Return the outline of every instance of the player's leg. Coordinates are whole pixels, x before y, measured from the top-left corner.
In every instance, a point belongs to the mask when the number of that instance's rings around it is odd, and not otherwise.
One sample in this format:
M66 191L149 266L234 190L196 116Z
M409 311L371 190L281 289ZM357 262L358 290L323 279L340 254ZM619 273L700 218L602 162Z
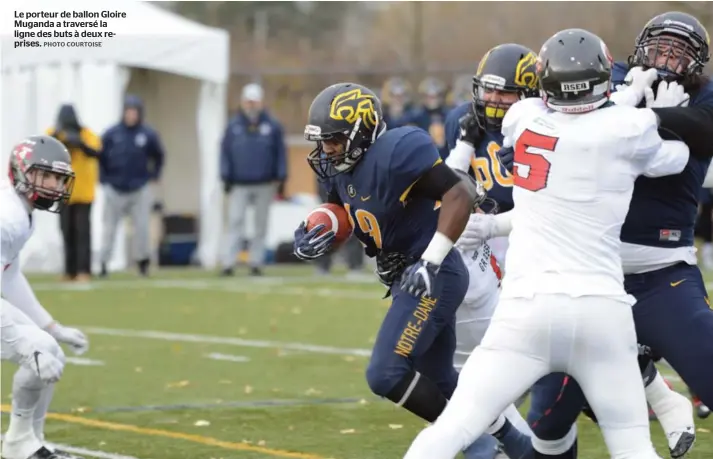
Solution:
M148 274L148 269L150 262L151 247L150 246L150 233L151 211L153 204L153 195L150 183L146 184L132 195L132 201L130 209L130 214L134 230L133 233L133 249L134 259L137 263L141 274L144 275Z
M567 370L578 382L596 416L612 459L634 458L638 459L658 458L651 441L645 392L641 379L641 372L637 361L638 351L630 303L611 298L583 297L578 299L577 321L576 325L577 345L569 360Z
M454 319L451 324L444 326L439 334L433 341L430 347L420 356L414 360L415 370L435 383L447 398L450 398L457 384L458 375L453 365L453 350L456 340ZM492 459L497 455L498 442L493 436L485 434L480 437L463 452L466 459Z
M250 191L249 187L238 185L234 185L229 193L227 214L228 214L227 236L223 261L223 270L232 270L235 265L244 233L245 219Z
M448 395L434 382L414 369L413 362L427 352L443 329L453 323L456 309L461 304L468 286L468 280L465 266L456 250L452 250L446 257L436 278L433 297L415 297L403 291L395 284L391 289L392 303L387 312L377 336L366 373L367 381L372 392L388 399L410 411L425 420L433 422L442 411L446 404ZM452 355L456 348L453 341L449 359L451 367L448 374L455 374L452 364ZM454 379L450 391L455 387Z
M586 401L580 387L573 378L563 373L552 373L537 381L531 389L531 404L527 419L533 431L533 446L535 450L534 456L536 459L543 458L572 459L577 457L577 438L576 421Z
M713 316L700 270L695 266L680 263L674 266L650 273L626 277L626 289L636 297L638 301L633 310L636 324L637 335L640 343L649 347L666 360L706 405L713 405Z
M90 276L92 271L91 266L92 251L91 246L91 204L75 204L76 212L76 222L77 226L76 230L77 246L77 271L80 278Z
M124 214L124 208L126 197L120 194L109 185L104 187L104 205L102 219L103 230L102 233L102 242L100 259L102 267L102 276L107 275L108 266L112 256L116 239L116 233L119 225Z
M43 393L48 387L34 372L24 366L20 366L13 377L12 396L12 405L8 428L5 433L2 445L2 458L7 459L27 459L43 447L41 439L36 436L34 427L35 413L42 399ZM58 343L47 333L39 328L22 312L3 300L2 314L12 314L13 320L22 330L23 337L31 341L36 349L52 354L61 361L64 362L64 354ZM3 341L0 350L3 360L12 361L19 364L21 356L15 352L14 344Z
M265 241L267 234L270 210L271 205L275 197L276 190L276 186L271 183L256 186L254 205L255 210L254 217L254 234L250 244L250 258L249 263L251 268L259 270L264 265L265 255Z
M538 315L536 302L527 300L508 300L500 303L481 345L475 349L462 369L457 387L449 404L436 422L418 435L405 457L409 459L430 459L453 458L464 446L468 445L485 432L496 418L521 394L538 379L550 371L546 359L539 355L545 350L539 338L545 338L536 332L542 320L547 320L545 315Z

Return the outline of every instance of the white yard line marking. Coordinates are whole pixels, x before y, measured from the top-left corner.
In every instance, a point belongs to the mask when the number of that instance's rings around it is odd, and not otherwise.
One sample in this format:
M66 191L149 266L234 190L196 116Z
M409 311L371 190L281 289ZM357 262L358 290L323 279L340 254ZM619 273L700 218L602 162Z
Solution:
M65 358L66 362L81 366L101 366L106 365L104 361L91 359L79 357L72 357L70 356Z
M215 282L196 280L156 280L134 281L112 281L78 285L54 283L38 283L33 285L33 289L37 291L53 291L60 290L80 292L87 292L97 290L115 290L170 289L211 290L221 292L229 292L259 295L285 295L289 296L304 295L311 295L325 297L352 299L370 299L379 300L381 292L377 289L367 291L352 289L314 288L307 286L290 286L279 279L275 279L275 282L269 283L258 282L254 283L237 283ZM305 279L301 279L293 282L290 278L290 283L304 283ZM341 283L354 283L346 281Z
M206 358L214 360L225 361L236 362L240 363L249 362L250 358L245 356L217 353L210 353L205 355Z
M53 444L55 443L49 445L60 450L65 451L69 453L102 459L139 459L133 456L129 456L101 451L99 451L78 447L74 447L69 445L59 444Z
M347 355L368 357L372 354L370 349L348 348L343 348L306 343L259 340L251 340L232 337L222 337L157 331L151 330L137 330L115 329L101 327L83 326L82 330L90 334L137 338L143 338L167 341L182 342L207 343L229 345L243 347L266 348L283 349L333 355Z

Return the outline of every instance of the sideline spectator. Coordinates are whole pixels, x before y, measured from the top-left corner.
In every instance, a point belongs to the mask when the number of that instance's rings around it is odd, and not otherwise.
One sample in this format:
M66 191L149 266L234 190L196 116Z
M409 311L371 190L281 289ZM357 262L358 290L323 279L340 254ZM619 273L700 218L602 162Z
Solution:
M250 244L250 275L261 276L264 263L266 237L270 208L276 194L282 195L287 174L286 151L282 125L266 111L263 105L263 88L257 84L248 84L242 90L240 110L228 123L221 145L220 174L228 199L228 234L227 249L224 254L222 276L233 276L237 257L244 235L245 217L248 206L253 205L255 212L255 235Z
M133 227L134 257L141 275L147 277L150 260L150 218L154 200L151 183L159 180L164 160L164 152L158 133L143 121L144 113L142 100L136 96L128 95L125 99L122 120L116 125L110 128L102 137L103 149L99 159L101 183L105 185L105 202L103 220L104 228L101 255L101 274L103 278L108 275L107 266L112 255L118 225L127 214L131 217Z
M91 206L95 197L95 190L98 179L98 162L97 158L101 149L101 140L95 133L80 124L74 106L70 104L64 104L59 109L55 127L47 129L47 134L54 137L64 144L71 155L72 165L75 175L73 190L67 207L62 210L60 220L64 243L65 270L64 279L70 281L88 282L91 278Z

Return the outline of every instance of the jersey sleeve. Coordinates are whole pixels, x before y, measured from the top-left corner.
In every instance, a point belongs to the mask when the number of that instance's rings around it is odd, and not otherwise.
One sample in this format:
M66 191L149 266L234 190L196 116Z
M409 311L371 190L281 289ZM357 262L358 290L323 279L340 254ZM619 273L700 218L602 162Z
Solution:
M658 132L658 120L654 112L649 109L634 109L629 112L632 124L632 134L628 140L628 150L634 161L640 165L642 174L649 177L657 177L680 173L685 167L689 158L688 146L679 141L663 141Z
M391 196L401 202L405 202L408 198L411 191L416 182L427 172L442 161L438 150L431 138L425 131L414 129L402 137L394 146L389 163L389 188Z

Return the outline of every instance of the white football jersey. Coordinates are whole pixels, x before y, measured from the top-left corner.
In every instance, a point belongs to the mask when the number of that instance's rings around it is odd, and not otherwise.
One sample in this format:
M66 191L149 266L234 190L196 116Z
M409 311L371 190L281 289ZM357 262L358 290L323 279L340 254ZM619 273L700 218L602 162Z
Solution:
M625 296L620 253L620 231L627 214L636 178L641 175L654 177L680 173L688 162L688 149L682 142L663 142L659 135L656 115L650 110L616 105L577 115L559 113L548 109L540 99L528 99L517 103L507 112L503 125L503 134L515 147L512 227L507 258L507 274L503 281L502 298L531 297L538 293L560 293L575 297L588 295Z
M21 198L10 183L6 181L0 181L0 263L3 270L20 257L19 253L32 234L33 229L29 210L27 205L23 203Z

